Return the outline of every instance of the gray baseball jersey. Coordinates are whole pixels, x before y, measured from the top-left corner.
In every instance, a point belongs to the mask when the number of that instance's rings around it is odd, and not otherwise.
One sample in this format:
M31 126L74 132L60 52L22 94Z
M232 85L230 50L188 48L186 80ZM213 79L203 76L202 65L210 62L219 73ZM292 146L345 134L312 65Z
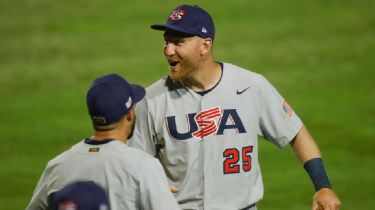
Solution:
M159 158L169 179L170 185L174 185L182 190L175 196L183 209L229 210L246 208L259 201L263 195L263 185L258 160L258 136L262 136L277 146L282 147L290 142L302 127L302 123L298 116L293 112L284 99L264 77L228 63L223 63L223 73L220 81L213 89L203 96L185 87L179 82L173 82L167 77L158 81L147 89L146 97L137 106L137 123L133 138L129 140L129 144L146 151Z
M48 163L37 185L27 209L32 210L46 209L48 205L47 200L50 195L63 187L70 182L78 180L90 180L100 185L108 192L111 208L113 210L124 210L152 209L156 210L165 209L180 209L175 199L169 190L167 181L162 167L158 160L146 153L137 149L128 146L122 142L114 140L108 142L104 144L98 144L94 145L88 139L75 145L69 150L56 157Z

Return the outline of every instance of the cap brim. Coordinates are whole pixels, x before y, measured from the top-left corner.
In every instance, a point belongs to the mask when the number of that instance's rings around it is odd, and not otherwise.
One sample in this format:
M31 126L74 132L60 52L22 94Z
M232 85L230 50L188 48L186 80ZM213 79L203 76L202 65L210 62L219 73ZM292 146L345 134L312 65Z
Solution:
M155 25L151 25L150 27L155 30L160 30L164 31L166 28L166 24L153 24Z
M134 84L130 84L130 86L132 90L132 94L133 98L132 96L133 103L136 103L143 99L146 93L145 89L142 86Z
M191 32L186 30L187 29L183 29L177 26L165 24L153 24L155 25L151 25L150 27L155 30L159 30L163 31L170 30L178 32L184 34L192 36L195 36L195 34Z

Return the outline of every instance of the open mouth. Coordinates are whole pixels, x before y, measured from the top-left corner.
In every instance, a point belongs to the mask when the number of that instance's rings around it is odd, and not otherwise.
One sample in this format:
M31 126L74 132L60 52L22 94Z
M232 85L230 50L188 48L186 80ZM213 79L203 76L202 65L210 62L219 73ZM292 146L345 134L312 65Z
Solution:
M170 66L173 67L174 67L180 62L176 61L168 61Z

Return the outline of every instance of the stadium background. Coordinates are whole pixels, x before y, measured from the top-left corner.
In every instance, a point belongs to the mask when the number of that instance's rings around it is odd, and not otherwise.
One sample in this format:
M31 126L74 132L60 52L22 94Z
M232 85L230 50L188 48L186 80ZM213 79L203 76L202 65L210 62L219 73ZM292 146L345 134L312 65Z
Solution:
M162 33L148 29L150 24L164 22L168 13L182 1L165 1L67 0L56 1L38 0L1 0L0 6L0 136L2 140L0 148L0 210L24 209L47 161L81 139L90 135L91 129L85 106L85 94L94 78L112 72L118 73L129 80L146 86L166 74L166 64L162 52ZM233 0L229 1L186 1L186 3L198 4L211 12L216 24L216 39L214 45L215 60L230 62L263 74L275 85L305 122L320 146L334 188L342 200L342 210L364 210L375 208L373 197L375 193L374 170L375 152L375 94L374 90L375 66L375 2L371 0L348 0L282 1L272 0L258 1ZM258 205L263 210L309 210L314 190L307 175L298 163L288 146L281 150L263 141L260 145L260 158L265 184L265 197Z

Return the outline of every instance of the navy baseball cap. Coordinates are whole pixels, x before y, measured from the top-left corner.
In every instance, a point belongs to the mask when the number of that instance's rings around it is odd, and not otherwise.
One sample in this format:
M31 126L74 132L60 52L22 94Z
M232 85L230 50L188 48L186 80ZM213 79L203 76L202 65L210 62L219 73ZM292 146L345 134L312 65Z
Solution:
M67 185L60 190L54 194L51 205L53 210L110 210L110 205L109 200L107 194L104 189L100 186L91 181L76 181Z
M215 30L214 23L209 13L200 7L196 5L192 6L193 5L182 5L175 8L170 15L167 20L166 24L157 24L151 25L151 28L157 30L170 30L192 35L198 36L202 38L210 38L214 41L215 34Z
M87 93L86 99L88 110L94 125L108 125L119 121L124 115L128 113L131 108L134 104L142 99L145 95L145 89L141 86L134 84L129 84L125 79L120 76L116 74L111 74L100 77L95 80Z

